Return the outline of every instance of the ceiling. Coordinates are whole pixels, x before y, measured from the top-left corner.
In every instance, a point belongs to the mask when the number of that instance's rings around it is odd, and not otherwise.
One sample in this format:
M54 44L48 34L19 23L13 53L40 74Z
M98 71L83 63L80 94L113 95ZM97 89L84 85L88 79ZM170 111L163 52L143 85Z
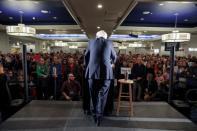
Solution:
M80 34L84 33L90 38L95 37L95 33L99 30L103 29L106 30L109 35L113 34L128 34L132 32L140 32L140 34L163 34L161 33L172 31L174 26L175 20L175 13L178 13L177 27L178 27L180 31L185 31L193 33L197 33L197 0L187 0L187 2L179 2L185 0L171 0L172 2L166 2L163 0L0 0L0 29L5 29L5 25L17 25L20 21L20 15L19 11L22 11L23 19L23 24L30 25L36 28L38 34ZM98 9L97 7L98 4L102 4L104 8ZM96 29L99 25L100 29ZM174 1L179 1L178 3Z
M151 1L149 2L139 2L135 7L130 13L127 17L122 24L122 26L141 26L160 27L174 27L175 25L175 14L178 13L177 22L177 27L196 27L197 25L197 1L195 2L175 2L169 1L171 2L165 2Z
M114 29L121 23L125 16L126 15L130 12L133 7L135 6L136 2L135 0L63 0L64 3L67 8L77 22L86 32L89 37L95 37L96 32L101 29L106 31L109 34L111 34ZM98 7L97 9L98 4L102 4L103 7L99 9ZM96 27L100 27L99 29Z
M23 23L30 25L76 25L76 23L72 18L67 10L64 5L63 5L61 0L0 0L0 24L7 25L16 24L20 22L20 15L19 11L22 11L23 13Z

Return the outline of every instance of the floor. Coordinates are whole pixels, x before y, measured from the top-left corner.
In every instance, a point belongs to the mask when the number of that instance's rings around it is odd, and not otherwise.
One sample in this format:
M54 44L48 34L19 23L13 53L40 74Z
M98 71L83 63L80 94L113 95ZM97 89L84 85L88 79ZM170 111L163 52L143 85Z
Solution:
M197 131L197 126L188 119L179 113L165 102L138 102L134 103L134 117L128 117L125 109L120 111L120 116L113 115L109 117L105 117L102 122L100 127L96 127L96 126L93 122L92 118L89 116L85 116L81 107L81 102L52 101L33 101L26 106L6 121L0 125L0 131L94 131L110 131L167 131L177 130L186 131Z

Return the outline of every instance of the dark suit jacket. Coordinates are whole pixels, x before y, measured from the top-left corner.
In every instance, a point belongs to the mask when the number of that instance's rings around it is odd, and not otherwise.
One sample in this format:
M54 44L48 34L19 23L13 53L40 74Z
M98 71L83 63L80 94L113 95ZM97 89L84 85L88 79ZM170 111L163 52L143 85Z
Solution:
M113 47L112 41L107 40L101 37L101 38L94 39L89 41L89 44L85 54L85 65L87 66L86 70L85 77L91 79L113 79L113 72L112 67L111 65L115 63L116 59L116 53Z

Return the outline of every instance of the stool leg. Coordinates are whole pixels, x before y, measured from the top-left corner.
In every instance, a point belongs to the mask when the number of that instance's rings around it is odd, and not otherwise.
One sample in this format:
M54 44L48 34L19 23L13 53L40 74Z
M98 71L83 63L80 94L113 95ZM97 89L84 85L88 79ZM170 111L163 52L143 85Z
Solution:
M132 88L130 83L129 85L129 104L130 116L133 116L133 108L132 95Z
M120 83L119 93L117 106L117 110L116 115L119 115L120 107L121 98L122 88L122 83Z

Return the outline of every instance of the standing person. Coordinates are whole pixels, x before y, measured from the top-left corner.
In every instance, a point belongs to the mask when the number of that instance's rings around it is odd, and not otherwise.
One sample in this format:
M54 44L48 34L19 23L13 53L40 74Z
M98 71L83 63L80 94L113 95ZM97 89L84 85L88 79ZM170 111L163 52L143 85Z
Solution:
M38 83L37 92L37 98L39 99L43 99L43 97L46 99L48 99L49 95L49 89L47 83L48 83L47 79L48 81L48 77L49 71L47 63L46 65L44 59L42 58L40 58L40 62L37 64L36 69Z
M1 123L1 120L5 120L9 115L8 108L9 110L10 103L10 99L6 85L7 81L7 78L4 72L4 69L2 64L0 64L0 112L1 116L0 121Z
M68 58L68 64L66 65L65 74L66 76L71 73L74 74L74 75L78 81L79 79L79 70L78 66L75 62L73 57L71 56L72 57Z
M98 38L89 41L89 44L85 54L85 65L87 65L85 77L88 79L90 92L91 100L91 107L93 115L94 120L98 127L100 123L102 117L106 102L110 85L111 80L114 78L113 73L113 69L116 58L116 55L112 42L107 39L107 34L105 31L101 30L102 31L97 32L96 37Z
M51 80L50 78L52 88L50 89L54 89L54 99L59 99L61 95L61 91L62 79L62 66L60 60L57 56L54 56L53 58L53 62L50 66L50 70L49 70L51 78Z
M143 63L142 58L143 57L139 56L138 55L137 62L133 67L131 73L132 71L132 76L135 81L133 90L134 94L134 100L141 101L143 93L142 93L144 90L143 83L142 85L143 82L146 78L146 68Z

